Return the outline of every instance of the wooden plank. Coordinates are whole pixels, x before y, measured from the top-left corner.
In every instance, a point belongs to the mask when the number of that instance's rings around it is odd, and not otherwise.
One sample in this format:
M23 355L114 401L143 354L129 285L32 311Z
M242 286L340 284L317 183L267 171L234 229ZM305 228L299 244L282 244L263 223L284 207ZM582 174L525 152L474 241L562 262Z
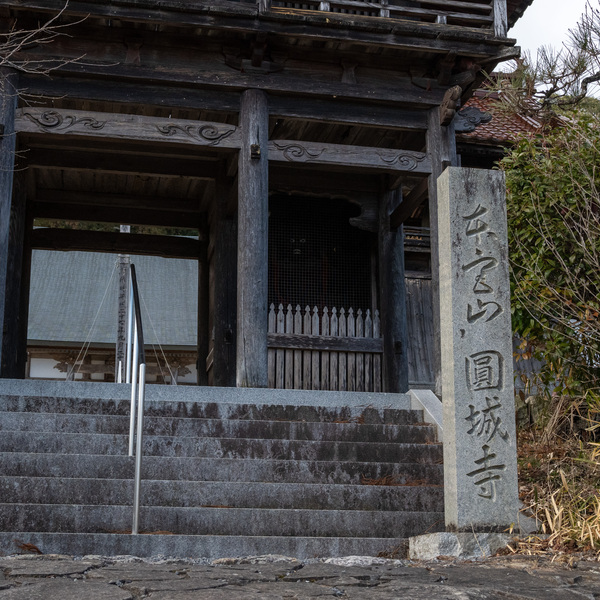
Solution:
M312 369L312 376L311 389L316 390L320 390L320 353L318 349L313 348L311 355ZM313 309L312 324L312 330L313 334L320 335L319 317L316 305Z
M168 236L141 234L130 235L108 232L44 228L34 229L31 235L31 243L33 249L72 251L86 251L130 254L155 255L170 258L180 258L197 260L200 252L202 243L191 238Z
M114 140L132 140L155 143L173 143L198 146L208 146L212 148L239 149L241 142L241 136L237 127L223 123L199 121L168 119L137 115L75 110L26 107L18 110L15 125L19 133L36 133L53 134L61 136L103 138Z
M370 169L377 171L391 171L415 174L428 174L431 170L429 158L423 153L405 150L395 150L384 148L374 148L336 144L329 144L290 140L270 140L269 145L269 161L318 164L323 165Z
M183 108L201 110L235 112L239 111L240 96L238 92L185 87L150 85L121 81L118 86L107 85L105 81L83 78L79 75L75 77L51 77L25 73L21 78L25 96L75 99L161 107L172 109Z
M375 339L350 337L326 337L307 334L295 334L291 335L287 334L282 335L278 334L268 334L268 346L271 348L289 348L305 350L315 349L319 351L342 352L364 352L379 353L383 352L383 343L382 339Z
M187 213L190 219L190 213L197 213L199 209L199 203L190 199L154 196L147 196L136 194L114 194L89 191L80 191L37 188L35 197L36 203L44 203L74 205L90 205L110 208L141 209L152 211L169 211Z
M345 391L348 389L347 372L347 353L344 348L344 351L340 352L338 356L339 368L339 391ZM342 306L340 310L338 325L340 338L346 338L347 332L347 320L345 310Z
M238 159L238 243L237 346L236 379L238 387L267 387L267 318L268 272L268 125L269 118L266 94L262 90L250 89L242 94L240 113L240 127L242 134L242 143Z
M347 360L348 378L347 383L349 391L356 391L356 355L352 352L347 352ZM347 318L347 334L348 338L355 338L356 334L356 323L353 308L349 308Z
M286 349L285 352L285 389L294 389L294 350ZM293 321L293 313L291 304L288 304L286 311L284 332L293 334L294 330Z
M373 354L373 392L381 392L382 388L381 354ZM376 309L373 321L373 337L376 339L380 339L380 321L377 309Z
M268 388L276 388L276 350L269 348L268 351ZM273 303L271 303L269 308L268 319L268 333L275 333L277 328L275 308Z
M330 357L328 351L321 351L321 385L320 389L325 390L333 389L330 386ZM321 322L321 336L326 337L330 337L330 320L328 308L324 306Z
M312 354L310 348L313 346L306 344L303 354L303 389L311 389L312 377ZM311 336L312 332L312 321L308 304L305 308L303 319L303 329L304 333L303 337ZM285 340L277 340L277 343L281 344ZM318 338L318 334L311 337ZM289 340L289 336L286 336L286 340ZM273 339L270 335L268 338Z
M334 351L330 351L330 375L329 377L331 390L339 390L339 375L338 356L338 352ZM335 338L339 335L339 331L337 309L333 306L330 325L330 335Z
M312 99L272 95L269 100L270 111L271 115L286 118L294 118L331 124L349 124L376 127L383 127L400 130L416 130L425 131L427 127L426 111L406 110L395 107L387 107L369 104L366 110L365 105L346 101L327 99Z
M365 391L365 383L364 360L364 354L361 352L356 354L356 391ZM357 338L364 338L364 321L361 309L358 309L356 323L356 334Z
M372 363L373 353L365 353L364 355L365 391L369 392L373 391L373 384ZM373 335L373 321L369 310L367 310L365 320L365 330L364 334L366 339L371 339Z
M89 205L81 205L41 202L34 202L33 209L35 218L40 218L77 221L82 221L136 225L143 225L167 227L194 228L199 228L202 221L200 213L192 214L173 211L160 211L143 208L132 209Z
M114 153L95 153L88 151L76 150L51 150L32 148L27 154L27 163L30 168L39 167L49 169L74 170L86 172L129 173L140 175L170 177L178 178L185 177L213 180L218 169L218 164L216 160L203 160L198 157L191 159L122 154L118 155Z
M285 351L282 349L277 349L275 361L276 366L275 373L275 387L278 389L285 389ZM282 334L285 332L285 316L283 310L283 305L279 304L276 317L276 332Z
M303 382L302 378L303 374L302 369L302 352L299 350L294 350L294 365L293 388L296 389L303 389ZM293 333L297 335L302 335L302 320L301 309L299 305L296 305L293 323Z

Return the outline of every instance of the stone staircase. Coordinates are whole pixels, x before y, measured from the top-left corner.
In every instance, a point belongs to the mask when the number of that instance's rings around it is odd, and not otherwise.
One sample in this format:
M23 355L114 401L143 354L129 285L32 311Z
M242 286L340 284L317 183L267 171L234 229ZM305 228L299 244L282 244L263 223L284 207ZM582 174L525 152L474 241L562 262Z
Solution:
M408 395L147 386L140 535L131 536L134 460L127 456L129 417L128 385L3 380L0 385L0 554L17 552L25 544L32 544L45 553L197 557L211 558L272 553L300 557L362 555L398 552L409 536L443 529L442 449L433 426L423 423L423 413L411 410Z

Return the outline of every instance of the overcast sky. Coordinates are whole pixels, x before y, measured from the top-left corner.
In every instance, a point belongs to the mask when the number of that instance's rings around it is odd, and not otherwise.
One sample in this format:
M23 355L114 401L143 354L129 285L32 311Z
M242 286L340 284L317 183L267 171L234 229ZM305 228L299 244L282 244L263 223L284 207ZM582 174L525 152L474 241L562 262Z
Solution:
M517 44L522 47L522 51L529 50L534 58L538 47L542 45L551 45L559 49L563 41L567 39L568 30L574 27L585 8L586 0L534 0L532 4L525 12L523 17L519 20L514 28L509 31L509 37L517 38ZM600 0L592 0L592 6L600 5Z

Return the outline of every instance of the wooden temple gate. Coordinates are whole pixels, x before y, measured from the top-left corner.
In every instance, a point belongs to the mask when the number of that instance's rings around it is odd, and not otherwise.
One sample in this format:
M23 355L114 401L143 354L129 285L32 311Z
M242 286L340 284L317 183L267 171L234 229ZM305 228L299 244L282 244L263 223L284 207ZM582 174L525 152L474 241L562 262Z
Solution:
M372 2L270 2L121 0L117 3L83 0L66 5L57 20L69 30L46 44L24 46L14 58L15 69L2 68L0 162L0 315L3 330L0 377L25 376L29 261L32 249L151 254L198 260L198 382L202 385L389 391L405 391L409 384L409 364L422 356L433 374L439 371L438 255L436 245L437 179L446 166L458 164L454 126L457 110L483 78L482 71L519 54L507 38L507 0L405 0ZM327 202L344 201L358 207L349 224L372 234L373 301L269 299L269 194ZM406 313L413 297L405 281L403 226L431 227L431 279L412 288L431 297L429 322L409 324ZM32 227L38 218L195 229L198 238ZM0 11L8 27L34 27L57 14L65 2L3 1ZM50 56L54 72L49 77L31 67ZM424 346L412 331L431 328L431 346ZM508 0L512 12L519 2Z

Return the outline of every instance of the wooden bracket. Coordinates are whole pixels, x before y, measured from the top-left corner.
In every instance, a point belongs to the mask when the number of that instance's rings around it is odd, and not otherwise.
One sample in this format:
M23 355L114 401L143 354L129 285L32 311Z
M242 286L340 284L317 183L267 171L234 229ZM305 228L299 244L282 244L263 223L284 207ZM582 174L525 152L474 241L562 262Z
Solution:
M460 100L462 89L459 85L451 87L447 90L440 106L440 124L443 126L448 126L452 121L456 113L457 106Z

